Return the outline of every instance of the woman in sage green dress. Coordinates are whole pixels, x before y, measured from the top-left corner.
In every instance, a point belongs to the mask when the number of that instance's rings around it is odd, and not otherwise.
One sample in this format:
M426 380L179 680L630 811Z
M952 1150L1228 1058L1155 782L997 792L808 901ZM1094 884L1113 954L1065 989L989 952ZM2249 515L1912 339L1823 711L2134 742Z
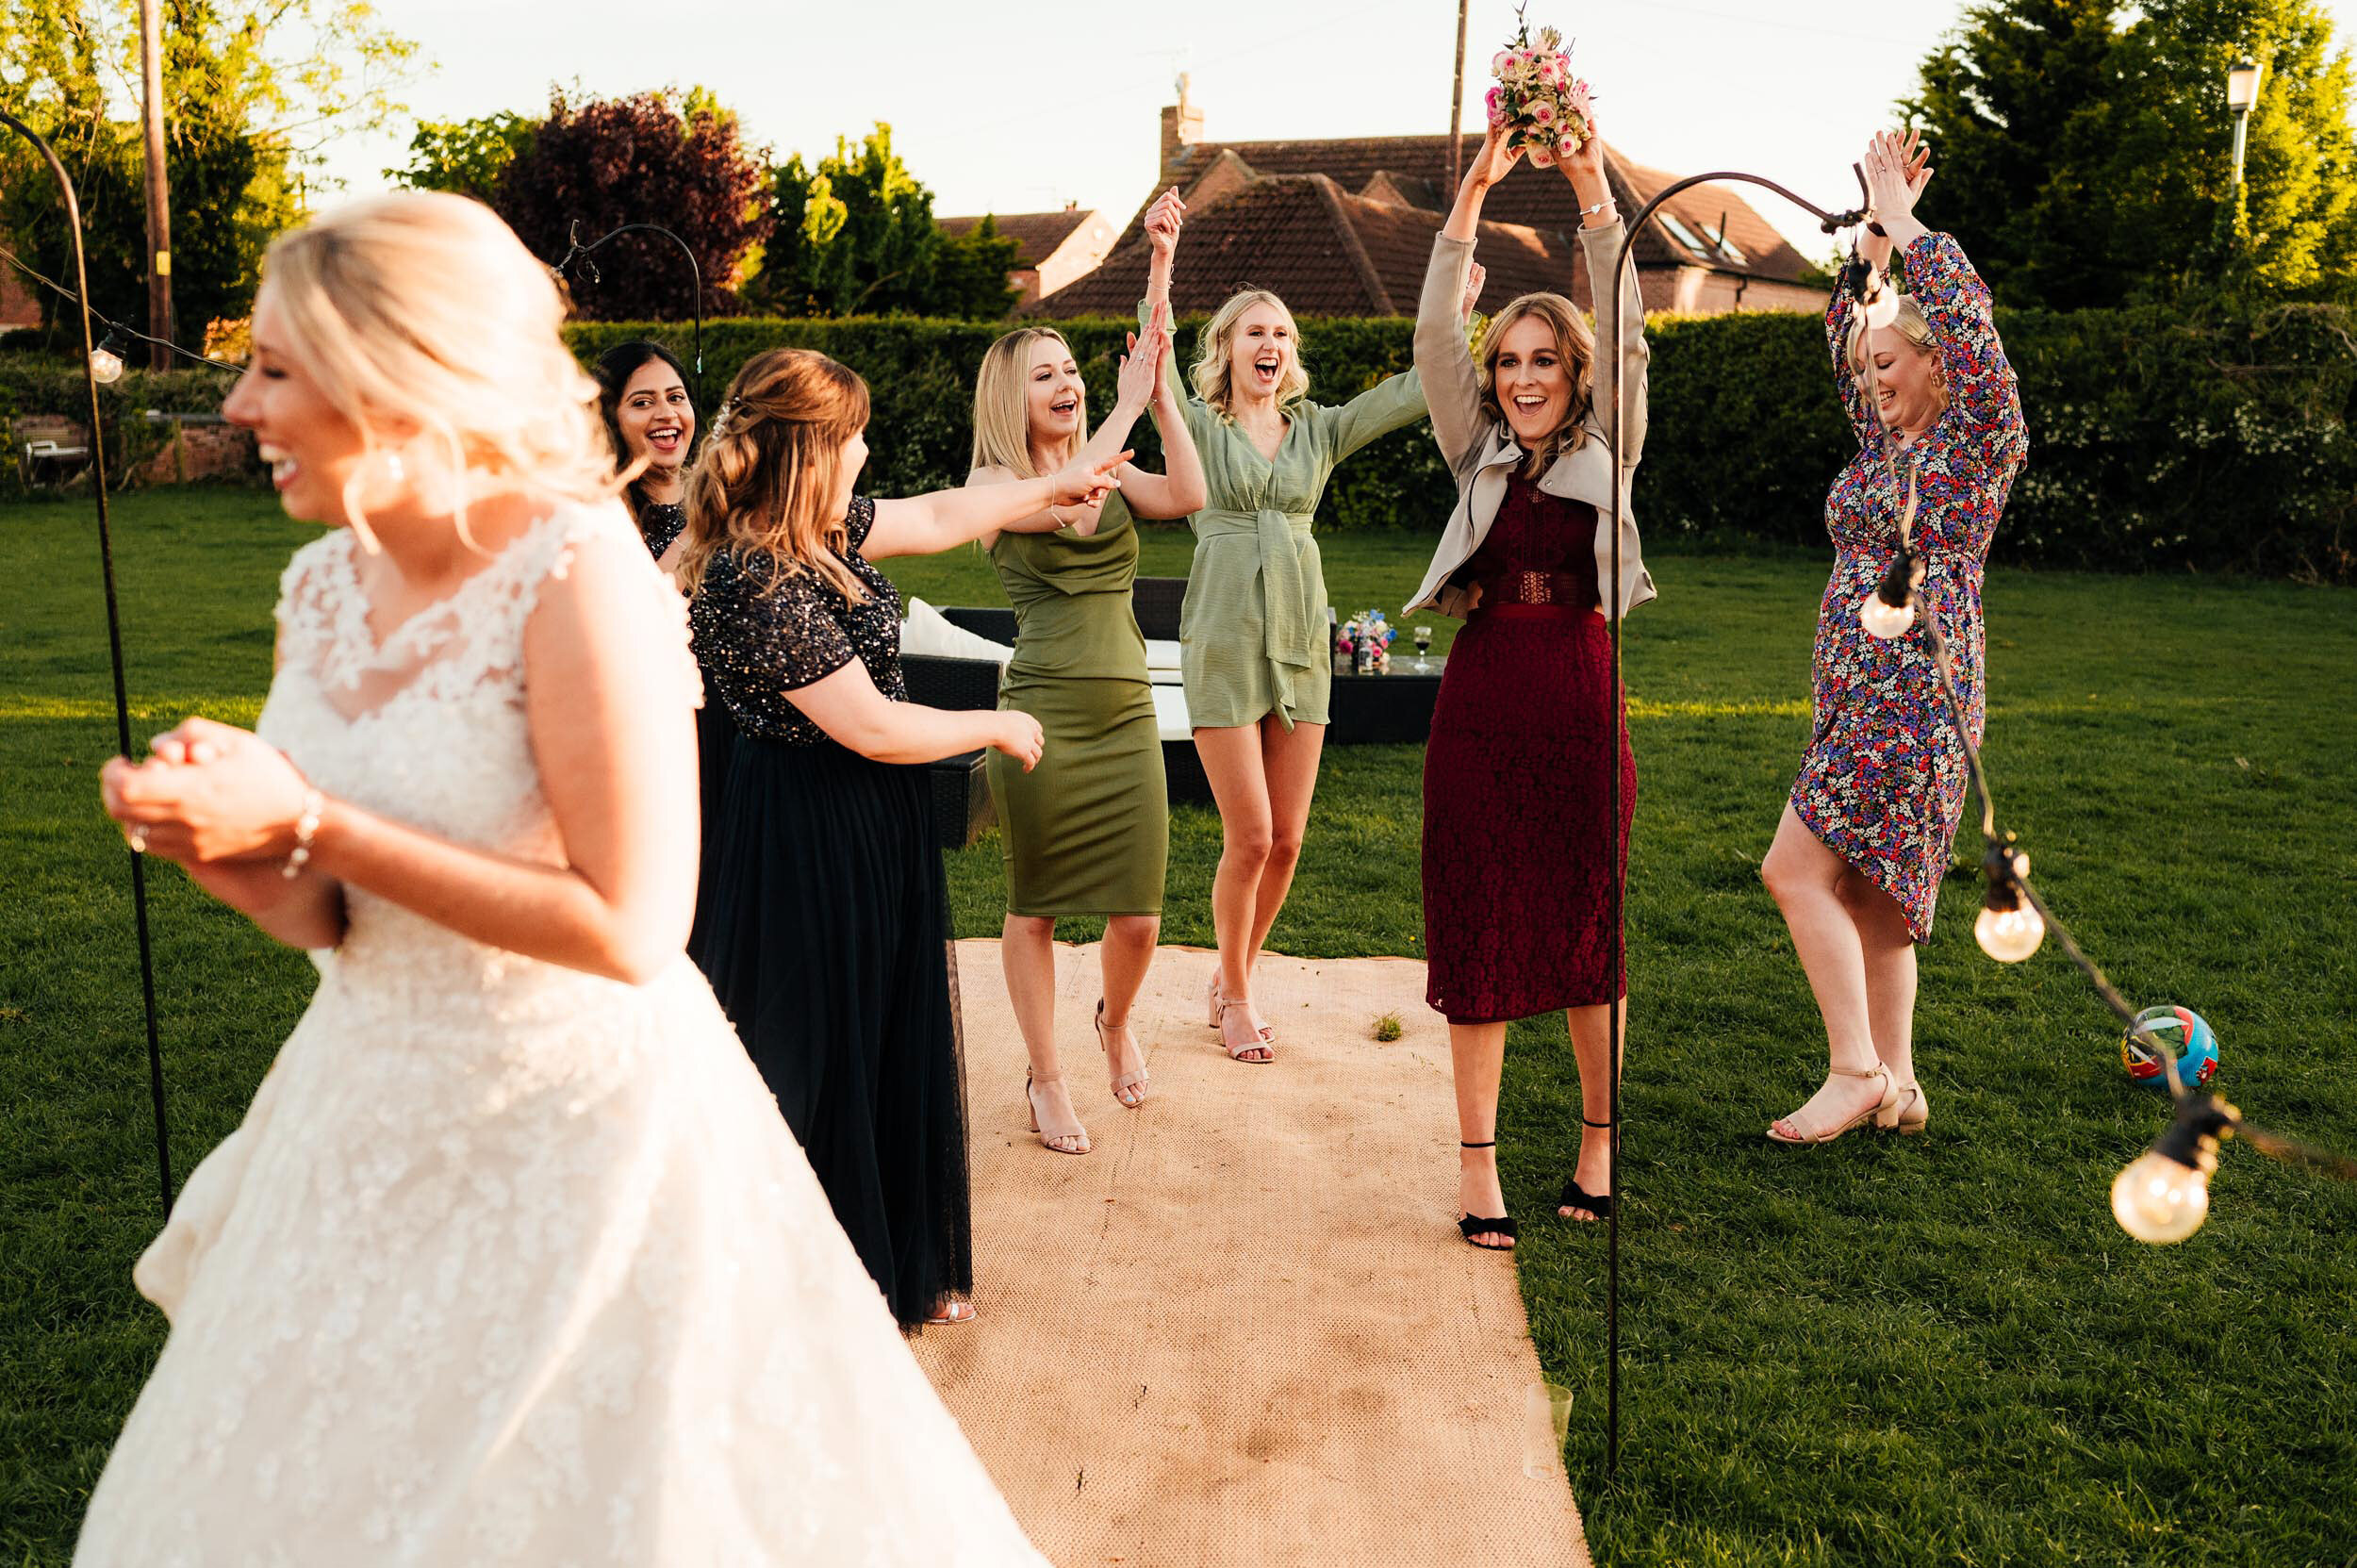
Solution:
M1314 510L1336 465L1366 443L1425 416L1426 400L1414 371L1392 376L1338 408L1310 403L1293 318L1279 298L1265 290L1246 289L1231 297L1204 327L1181 413L1200 453L1210 501L1190 520L1197 540L1181 617L1181 664L1190 724L1223 821L1223 847L1211 899L1220 962L1208 999L1210 1017L1231 1059L1272 1062L1276 1037L1250 999L1251 972L1294 879L1327 723L1332 654L1319 548L1310 531ZM1164 312L1184 206L1174 189L1157 200L1146 217L1151 259L1144 319Z
M1113 411L1091 439L1083 384L1073 350L1053 328L1020 328L993 343L977 376L972 485L1000 484L1054 472L1083 453L1095 460L1120 454L1137 417L1151 406L1167 454L1167 474L1148 474L1125 462L1115 472L1123 487L1098 504L1053 508L1054 532L1002 532L984 539L1018 619L1017 640L1001 686L1000 705L1036 718L1047 740L1035 770L990 765L1009 891L1001 958L1014 1011L1030 1056L1026 1096L1043 1146L1060 1152L1085 1154L1091 1146L1064 1083L1054 1039L1054 926L1062 914L1106 916L1095 1027L1115 1099L1129 1109L1142 1104L1149 1083L1145 1055L1128 1022L1158 941L1168 843L1166 784L1143 639L1129 602L1139 550L1132 517L1180 518L1202 504L1205 493L1197 454L1161 364L1171 350L1166 324L1155 319L1122 365Z

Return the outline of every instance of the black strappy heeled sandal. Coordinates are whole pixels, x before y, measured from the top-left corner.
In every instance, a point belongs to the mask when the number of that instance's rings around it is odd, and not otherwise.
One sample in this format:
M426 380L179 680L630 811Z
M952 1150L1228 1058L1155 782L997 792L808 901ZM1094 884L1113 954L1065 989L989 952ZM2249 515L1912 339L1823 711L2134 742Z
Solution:
M1595 1221L1603 1221L1611 1215L1614 1199L1610 1195L1591 1195L1579 1184L1575 1175L1567 1180L1558 1197L1558 1208L1574 1208L1584 1210L1593 1215ZM1582 1116L1583 1127L1610 1129L1610 1121L1597 1122Z
M1476 1249L1493 1251L1513 1251L1512 1246L1501 1246L1476 1242L1474 1237L1484 1234L1505 1235L1510 1243L1516 1239L1516 1221L1508 1215L1486 1218L1468 1213L1459 1217L1459 1227L1463 1239ZM1493 1140L1487 1143L1460 1143L1460 1148L1492 1148L1496 1147Z

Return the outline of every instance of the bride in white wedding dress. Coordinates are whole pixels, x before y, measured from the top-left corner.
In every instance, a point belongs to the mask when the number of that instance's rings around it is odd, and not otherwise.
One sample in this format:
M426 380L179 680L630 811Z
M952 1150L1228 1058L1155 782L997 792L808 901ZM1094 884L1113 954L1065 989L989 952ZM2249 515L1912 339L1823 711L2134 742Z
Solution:
M438 1565L1033 1564L1039 1560L920 1370L698 970L682 955L697 874L694 686L682 611L613 493L590 383L564 350L551 277L486 208L456 197L410 193L356 205L273 245L254 322L255 358L225 409L260 441L290 515L338 526L296 553L282 581L276 674L256 734L193 718L102 778L107 806L136 849L169 858L274 936L317 951L321 984L239 1128L196 1169L134 1279L172 1320L167 1344L94 1492L74 1557L79 1565Z

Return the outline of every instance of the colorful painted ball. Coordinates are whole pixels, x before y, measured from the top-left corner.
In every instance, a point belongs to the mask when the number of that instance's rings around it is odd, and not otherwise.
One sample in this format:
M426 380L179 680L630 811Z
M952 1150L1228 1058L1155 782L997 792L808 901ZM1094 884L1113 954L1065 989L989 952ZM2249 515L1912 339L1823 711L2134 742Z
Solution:
M2179 1081L2189 1090L2207 1085L2219 1065L2219 1046L2214 1031L2201 1016L2181 1006L2156 1006L2138 1013L2134 1025L2123 1033L2119 1053L2132 1081L2166 1091L2168 1086L2165 1058L2139 1035L2146 1032L2177 1054Z

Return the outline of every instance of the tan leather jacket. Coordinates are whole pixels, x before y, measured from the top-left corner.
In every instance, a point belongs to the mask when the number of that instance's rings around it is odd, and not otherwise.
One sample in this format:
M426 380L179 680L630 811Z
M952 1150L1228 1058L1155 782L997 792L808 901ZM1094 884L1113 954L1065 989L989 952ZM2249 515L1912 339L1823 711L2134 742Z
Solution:
M1408 608L1410 614L1432 608L1459 619L1472 609L1470 589L1449 581L1482 544L1505 496L1508 479L1525 455L1508 424L1483 412L1474 362L1462 323L1462 301L1475 245L1437 235L1421 301L1414 337L1414 357L1429 407L1432 431L1458 481L1459 495L1426 578ZM1546 493L1592 503L1608 520L1617 481L1621 505L1621 612L1656 597L1656 588L1640 559L1638 532L1628 503L1630 478L1641 454L1646 426L1646 388L1649 351L1643 338L1641 303L1632 269L1620 293L1620 354L1597 354L1589 437L1578 449L1559 455L1538 483ZM1594 300L1607 301L1624 226L1620 223L1578 231ZM1624 451L1616 466L1608 451L1607 428L1615 381L1624 386ZM1596 545L1598 585L1610 583L1610 535L1600 527Z

